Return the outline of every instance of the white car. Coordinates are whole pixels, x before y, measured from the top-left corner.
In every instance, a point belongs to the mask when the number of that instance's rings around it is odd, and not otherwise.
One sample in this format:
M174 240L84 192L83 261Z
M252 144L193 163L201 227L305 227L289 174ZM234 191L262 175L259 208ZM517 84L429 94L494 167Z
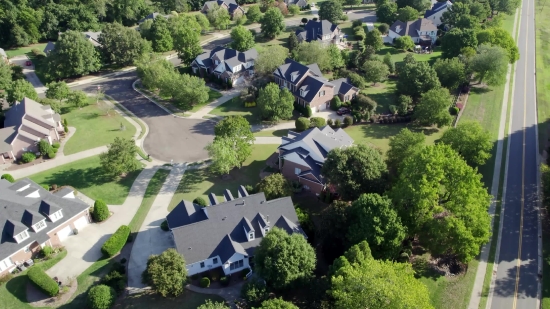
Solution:
M313 8L315 8L315 3L312 3L310 7Z

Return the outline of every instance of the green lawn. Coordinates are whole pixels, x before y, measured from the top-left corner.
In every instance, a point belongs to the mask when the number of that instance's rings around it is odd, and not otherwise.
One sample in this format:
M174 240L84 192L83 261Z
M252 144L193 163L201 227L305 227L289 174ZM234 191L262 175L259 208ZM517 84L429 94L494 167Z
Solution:
M389 106L396 104L396 97L395 93L396 89L396 80L387 80L387 81L373 85L369 83L369 85L367 88L361 89L360 93L364 94L368 96L378 103L376 113L381 114L386 114L390 113Z
M160 168L155 174L150 181L144 194L144 197L136 213L129 224L130 229L132 233L137 233L141 227L154 201L163 185L166 180L167 176L170 174L170 170Z
M210 115L221 116L240 115L247 119L250 124L256 124L261 122L261 119L259 115L259 111L257 107L244 107L244 103L242 101L239 97L236 97L219 106L214 109L209 113Z
M11 58L12 57L26 54L31 52L32 49L38 49L39 51L43 51L46 45L46 43L42 43L38 44L33 44L29 46L16 48L14 49L9 49L5 50L7 55Z
M136 132L136 128L120 115L116 112L112 112L108 115L97 106L95 98L89 98L89 105L81 109L74 107L66 107L61 110L70 112L62 114L62 118L67 119L69 126L76 127L76 132L67 142L64 148L64 154L68 155L91 149L109 144L117 137L126 138L132 138ZM121 124L125 126L125 130L121 131Z
M157 294L147 292L142 294L129 295L116 303L112 308L115 309L139 309L162 308L195 309L206 302L206 300L210 300L214 302L224 302L224 299L219 296L195 293L186 290L183 294L175 298L167 297L163 297Z
M386 45L380 50L376 54L382 57L388 53L390 53L393 62L396 63L402 62L407 54L412 54L414 58L418 61L428 61L431 63L435 62L436 59L441 57L441 49L438 47L435 48L433 53L429 54L421 54L408 52L404 52L393 47Z
M288 39L291 33L295 31L297 27L287 27L283 33L279 35L274 39L272 40L267 39L262 36L256 36L255 40L256 42L255 46L253 47L255 48L259 51L270 46L275 45L281 45L288 48Z
M108 204L118 205L124 202L134 181L139 174L141 170L130 173L125 177L119 180L112 180L104 175L100 165L99 156L95 156L62 165L40 173L29 176L29 178L41 185L51 185L55 184L59 186L70 185L92 199L102 199Z
M193 106L190 110L186 110L186 111L191 112L196 112L201 109L206 105L223 96L222 95L219 91L217 91L210 88L208 94L209 94L209 98L207 102L203 104L197 104Z
M208 169L187 170L184 175L167 210L171 210L183 199L191 201L197 197L201 196L208 201L207 194L212 192L218 196L218 201L223 201L223 191L228 188L236 197L238 185L255 185L260 181L259 174L266 166L264 161L274 153L279 145L255 145L251 155L244 163L242 168L233 170L228 179L222 179L220 176L211 174Z
M279 130L264 130L252 133L256 137L281 137L286 136L289 130L287 129L283 129Z

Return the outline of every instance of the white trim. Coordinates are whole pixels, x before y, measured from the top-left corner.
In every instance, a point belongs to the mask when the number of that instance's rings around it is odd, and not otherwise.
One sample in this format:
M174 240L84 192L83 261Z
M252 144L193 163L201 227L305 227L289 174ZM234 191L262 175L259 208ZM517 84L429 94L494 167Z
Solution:
M19 243L20 243L29 238L30 238L30 236L27 230L29 229L26 229L13 237L16 242ZM27 236L19 240L18 237L19 236L23 236L25 235Z
M47 226L46 222L44 221L47 219L43 219L32 226L33 230L36 232L38 232L46 228ZM40 225L42 226L39 226Z

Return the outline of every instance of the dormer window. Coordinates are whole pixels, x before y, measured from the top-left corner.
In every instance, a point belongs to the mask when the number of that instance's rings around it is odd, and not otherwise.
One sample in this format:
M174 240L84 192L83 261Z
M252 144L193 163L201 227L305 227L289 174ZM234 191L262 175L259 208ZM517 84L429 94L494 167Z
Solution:
M41 220L43 221L40 221L32 226L33 230L36 232L37 232L45 228L46 226L45 220Z
M14 238L18 244L19 243L20 243L26 239L30 237L27 231L27 230L24 231L16 235Z
M217 60L215 60L215 65L218 65L219 63L219 61Z
M55 222L63 217L62 211L60 210L50 215L49 217L52 222Z
M265 227L264 230L264 234L267 234L269 230L269 227Z
M302 89L300 89L300 96L303 97L304 97L305 93L304 95L304 90Z
M249 240L254 240L254 233L255 232L251 231L248 236L249 238Z

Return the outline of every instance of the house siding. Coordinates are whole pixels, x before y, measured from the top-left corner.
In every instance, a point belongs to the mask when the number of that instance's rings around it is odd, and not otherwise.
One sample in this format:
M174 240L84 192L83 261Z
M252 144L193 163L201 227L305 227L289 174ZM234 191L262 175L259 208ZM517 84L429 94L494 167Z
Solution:
M284 161L282 165L281 172L285 178L289 179L290 180L298 180L298 176L295 173L295 168L299 168L302 172L310 170L310 167L301 165L293 162L287 161L283 159Z
M321 194L324 188L324 185L318 183L304 178L299 178L299 182L303 185L305 190L317 194ZM307 188L305 187L306 185L307 187Z
M189 276L203 272L208 271L214 268L222 266L221 261L219 256L216 256L205 260L194 263L186 265L186 267ZM201 268L200 265L201 262L205 262L205 267ZM218 259L217 260L217 263L213 263L214 258Z
M84 211L80 213L56 228L48 233L50 240L52 246L59 246L62 244L57 234L57 232L61 230L67 226L68 225L70 226L73 231L75 228L74 222L82 217L86 217L89 223L91 221L90 219L89 212L88 210L84 210Z
M248 257L243 255L239 253L235 253L227 262L222 265L222 268L226 276L234 273L238 273L244 269L249 268L249 261ZM232 263L240 260L242 259L243 261L243 267L238 268L231 270L230 269L230 263Z
M334 88L329 86L324 85L320 90L321 93L321 91L325 91L325 95L321 96L317 93L315 97L309 103L310 106L313 112L318 112L324 110L328 108L331 100L334 96Z
M344 94L338 94L338 96L342 102L352 101L351 100L355 94L356 95L357 95L359 91L358 91L351 89L346 93ZM348 96L348 100L345 100L345 97Z

